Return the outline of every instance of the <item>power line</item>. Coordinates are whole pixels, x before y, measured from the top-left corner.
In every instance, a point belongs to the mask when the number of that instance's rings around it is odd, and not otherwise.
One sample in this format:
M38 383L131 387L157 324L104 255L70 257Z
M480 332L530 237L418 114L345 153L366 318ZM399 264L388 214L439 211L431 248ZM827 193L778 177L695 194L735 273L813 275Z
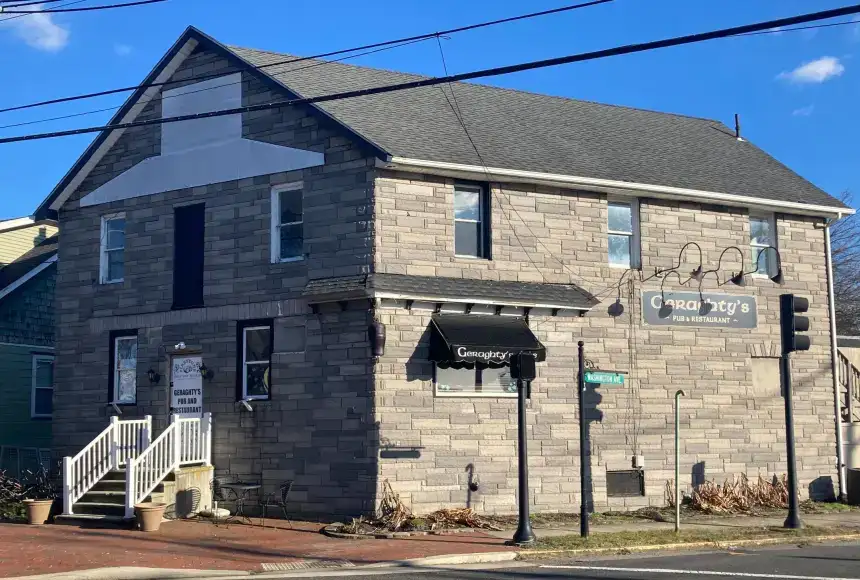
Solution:
M23 11L13 10L8 10L0 5L0 14L17 14L21 15L75 12L94 11L129 7L164 2L167 0L137 0L137 1L118 4L92 6L77 8L66 8L60 7L41 10L27 10ZM12 9L17 6L11 6Z
M771 28L797 24L860 13L860 4L841 8L689 35L616 47L607 49L475 71L442 77L432 78L305 98L283 100L222 110L163 118L45 133L27 135L0 139L0 144L60 137L192 120L266 110L280 107L310 104L374 95L496 76L566 64L593 60L718 39Z
M63 0L38 0L34 1L20 3L16 3L11 5L5 6L5 8L15 8L28 6L35 5L40 5L54 3L62 1ZM19 1L20 2L20 0L0 0L0 8L3 8L7 3Z
M825 28L848 25L855 25L860 26L860 22L851 20L839 22L807 26L802 26L782 29L780 28L748 33L744 34L746 36L770 34L781 34L785 32L789 32Z
M409 45L425 41L430 39L421 39L401 44L384 47L369 51L362 52L327 61L322 61L285 71L278 71L292 73L308 69L335 63ZM10 124L0 126L0 129L12 128L74 118L103 112L119 110L120 106L109 107L76 113L24 122ZM157 102L172 98L213 90L219 88L241 84L242 80L234 82L226 83L211 87L184 92L179 95L165 95L162 91L157 98L153 98L151 102Z
M9 21L17 18L21 18L39 12L26 12L28 13L18 14L14 15L7 18L0 19L0 23ZM79 4L84 2L88 0L75 0L64 4L62 4L56 8L59 8ZM57 0L49 0L52 1L59 1Z
M293 58L254 67L258 70L303 61L323 58L380 47L433 38L437 36L457 33L547 15L554 14L611 2L614 0L592 0L587 2L553 9L469 25L442 31L364 45L357 47L328 52L306 57ZM222 77L224 75L215 73L207 75L201 75L178 81L168 81L149 83L59 98L29 104L10 107L0 109L0 113L98 97L148 88L192 81L199 81Z

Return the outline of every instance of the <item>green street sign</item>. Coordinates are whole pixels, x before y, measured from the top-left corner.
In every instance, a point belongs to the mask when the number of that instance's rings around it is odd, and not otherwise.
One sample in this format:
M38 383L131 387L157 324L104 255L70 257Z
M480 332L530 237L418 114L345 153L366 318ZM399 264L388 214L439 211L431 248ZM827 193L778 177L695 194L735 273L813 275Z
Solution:
M624 374L600 371L585 371L585 382L592 383L603 384L624 385Z

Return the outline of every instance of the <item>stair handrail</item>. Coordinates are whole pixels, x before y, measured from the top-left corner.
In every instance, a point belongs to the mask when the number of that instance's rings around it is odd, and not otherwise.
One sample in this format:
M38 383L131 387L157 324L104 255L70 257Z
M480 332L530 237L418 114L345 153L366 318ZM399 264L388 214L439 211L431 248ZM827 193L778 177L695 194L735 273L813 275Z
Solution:
M838 358L839 382L845 390L845 407L848 423L854 423L855 409L860 409L860 371L846 355L839 351Z
M78 453L72 457L67 456L63 458L62 468L63 486L62 494L64 515L73 515L73 505L112 469L117 469L136 456L149 445L152 429L152 418L148 415L143 419L121 421L117 416L111 417L109 425Z
M211 465L211 430L212 420L211 413L205 413L200 417L189 418L172 415L169 426L144 450L136 457L127 462L126 472L125 517L130 519L134 514L134 507L152 493L157 486L172 472L177 471L181 465L196 463Z

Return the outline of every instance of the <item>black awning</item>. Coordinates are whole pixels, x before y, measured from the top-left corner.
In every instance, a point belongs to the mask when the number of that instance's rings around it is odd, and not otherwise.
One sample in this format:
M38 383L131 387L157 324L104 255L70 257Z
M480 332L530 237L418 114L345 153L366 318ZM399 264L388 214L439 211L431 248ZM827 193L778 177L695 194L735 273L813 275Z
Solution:
M502 366L509 363L512 356L524 352L532 353L538 361L544 361L546 357L546 350L529 328L525 319L498 315L433 314L432 319L432 333L430 343L430 360L439 363L443 366L468 366L475 365Z

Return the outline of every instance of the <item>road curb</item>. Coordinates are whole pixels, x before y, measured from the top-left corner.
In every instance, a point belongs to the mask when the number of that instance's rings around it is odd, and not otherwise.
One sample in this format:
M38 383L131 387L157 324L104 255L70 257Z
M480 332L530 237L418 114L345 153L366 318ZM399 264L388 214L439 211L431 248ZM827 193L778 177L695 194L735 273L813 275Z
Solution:
M508 551L455 554L442 555L396 561L383 562L356 567L352 570L361 570L373 568L402 567L424 567L469 564L496 563L516 560L518 555L517 551L512 550Z
M814 536L790 536L755 539L715 541L685 542L652 545L602 548L583 548L536 550L522 550L517 553L518 558L525 558L529 556L552 555L593 555L636 552L660 551L709 548L728 548L732 547L765 545L848 540L860 540L860 532L849 534Z

